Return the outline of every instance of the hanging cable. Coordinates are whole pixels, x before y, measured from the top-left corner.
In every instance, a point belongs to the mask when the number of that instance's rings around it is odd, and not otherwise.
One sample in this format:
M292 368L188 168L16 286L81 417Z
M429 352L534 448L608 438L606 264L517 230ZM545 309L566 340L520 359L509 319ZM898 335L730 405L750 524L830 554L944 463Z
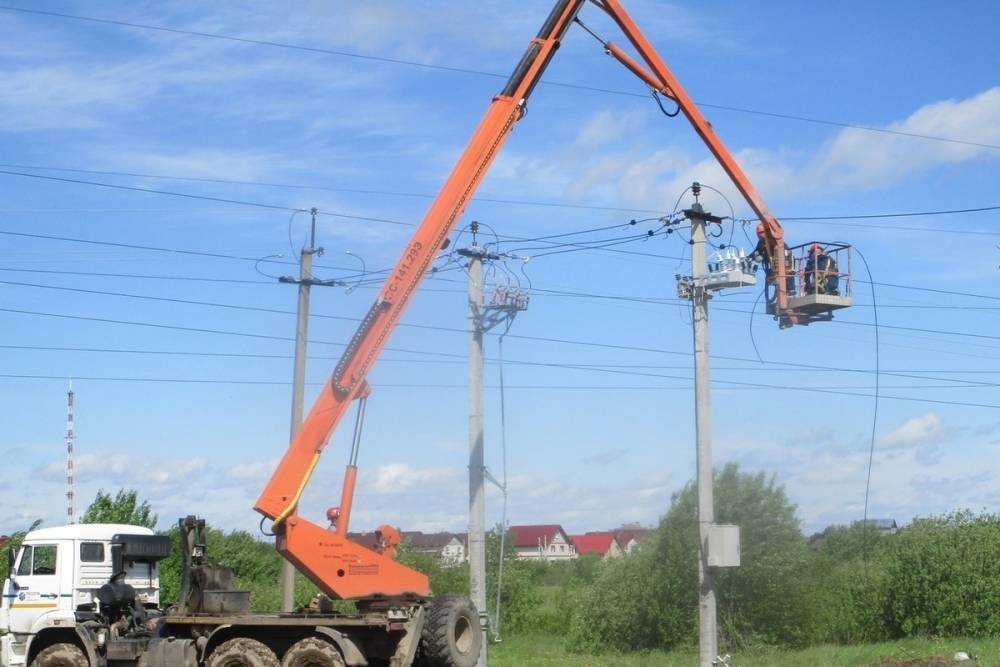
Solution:
M753 348L759 362L763 365L765 363L760 353L754 338L753 327L754 318L756 313L756 309L760 301L766 290L766 284L765 286L758 295L750 312L749 319L749 337Z
M652 89L650 90L652 97L659 107L662 113L666 116L672 118L678 116L681 110L681 109L678 103L676 109L672 113L667 111L663 104L663 103L657 90Z
M863 253L859 249L854 248L864 264L870 285L873 310L875 353L873 412L871 431L869 457L866 478L862 527L866 529L868 520L871 476L872 472L880 397L880 355L878 314L875 287L869 265ZM866 580L868 575L869 544L866 531L864 559Z
M501 520L500 550L498 564L497 589L495 616L494 640L500 643L502 585L503 569L505 558L505 553L507 526L508 492L505 392L503 343L513 321L513 316L507 319L505 331L498 337L498 370L500 405L501 456L502 466L501 470L502 484L501 489L503 498Z

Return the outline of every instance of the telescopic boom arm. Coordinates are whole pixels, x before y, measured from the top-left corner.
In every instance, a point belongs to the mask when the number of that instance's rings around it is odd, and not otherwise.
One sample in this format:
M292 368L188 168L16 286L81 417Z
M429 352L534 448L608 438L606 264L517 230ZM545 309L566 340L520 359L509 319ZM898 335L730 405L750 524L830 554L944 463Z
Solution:
M426 576L395 562L391 556L400 536L391 526L381 527L381 546L374 551L348 541L347 534L357 469L357 442L345 473L340 506L327 511L333 525L329 530L308 521L297 515L299 499L327 442L355 399L359 399L359 418L370 389L365 379L414 293L516 123L525 115L526 102L586 0L558 0L535 39L530 44L502 91L495 96L463 152L389 276L256 503L254 509L272 521L279 551L327 594L340 598L407 595L426 596L430 593ZM610 42L605 49L653 89L676 102L765 225L766 240L775 248L781 247L783 231L729 152L627 13L616 0L594 2L612 17L649 67L650 72ZM776 262L779 312L785 313L784 262Z

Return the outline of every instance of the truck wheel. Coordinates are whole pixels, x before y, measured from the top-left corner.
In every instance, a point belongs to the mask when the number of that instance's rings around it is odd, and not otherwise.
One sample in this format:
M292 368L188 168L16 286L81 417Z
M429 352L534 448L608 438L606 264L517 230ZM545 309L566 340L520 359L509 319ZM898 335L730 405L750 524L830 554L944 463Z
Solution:
M245 638L234 638L223 643L213 650L206 663L206 667L280 667L280 664L273 650L261 642L253 639Z
M31 663L32 667L89 667L88 659L79 647L70 643L58 643L50 646L42 650Z
M330 643L314 637L309 637L298 641L285 653L281 663L281 667L344 667L345 663L339 649Z
M421 652L424 662L430 667L475 667L481 649L482 635L480 630L478 612L470 599L460 595L449 594L435 598L425 607L425 619L421 639Z

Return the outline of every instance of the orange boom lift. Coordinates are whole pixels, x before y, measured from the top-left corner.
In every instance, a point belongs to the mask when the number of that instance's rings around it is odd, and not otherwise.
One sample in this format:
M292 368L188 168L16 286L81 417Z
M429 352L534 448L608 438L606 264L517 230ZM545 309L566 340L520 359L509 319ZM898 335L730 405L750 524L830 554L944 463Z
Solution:
M397 531L388 525L380 527L380 543L373 551L352 542L347 537L357 473L356 463L365 402L371 390L365 379L400 319L407 304L517 122L524 116L528 99L586 0L558 0L500 93L496 95L454 167L357 330L290 446L255 504L255 510L271 520L279 552L328 595L339 598L427 598L430 594L427 576L394 561L394 550L400 539ZM646 83L651 89L675 102L762 222L758 231L772 257L785 257L784 231L738 164L656 51L617 0L590 0L612 18L639 55L645 66L611 42L604 42L605 51ZM345 472L340 505L327 511L332 526L326 529L303 518L296 512L300 497L332 433L356 400L358 404L358 418L350 459ZM775 260L771 282L776 292L770 307L782 327L829 318L829 311L838 305L790 304L789 283L794 283L794 266Z

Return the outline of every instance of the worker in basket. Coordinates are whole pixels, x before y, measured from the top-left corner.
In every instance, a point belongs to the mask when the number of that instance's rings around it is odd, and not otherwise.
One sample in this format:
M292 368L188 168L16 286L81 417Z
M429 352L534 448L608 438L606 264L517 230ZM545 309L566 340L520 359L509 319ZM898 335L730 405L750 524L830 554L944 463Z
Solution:
M839 295L839 273L836 261L833 257L826 253L825 249L819 244L813 244L810 249L809 256L804 267L805 289L807 294L818 294Z
M770 288L775 283L776 271L772 257L771 249L768 244L764 234L765 228L763 223L759 223L755 229L759 239L757 244L750 256L754 260L759 261L765 272L766 288ZM790 296L795 294L795 275L793 255L787 244L783 243L786 280L786 293ZM777 296L772 289L767 295L768 303L776 300Z

